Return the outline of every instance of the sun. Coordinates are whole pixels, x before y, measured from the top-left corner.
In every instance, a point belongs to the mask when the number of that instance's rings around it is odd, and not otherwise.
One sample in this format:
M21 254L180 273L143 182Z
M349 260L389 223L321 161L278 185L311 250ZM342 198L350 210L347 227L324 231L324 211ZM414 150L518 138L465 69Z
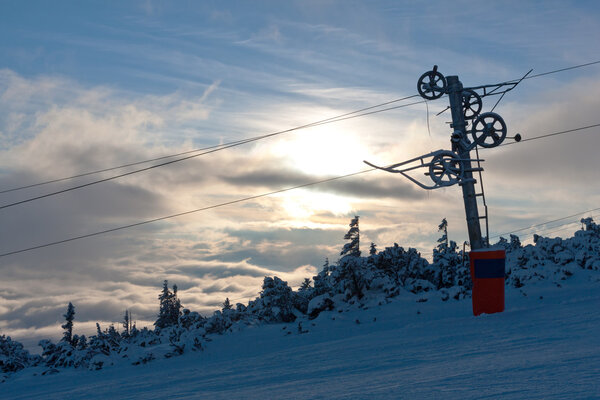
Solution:
M356 172L363 166L362 161L366 157L367 151L366 146L359 140L357 135L353 132L337 130L330 127L314 127L298 133L292 137L288 137L275 143L271 148L273 155L284 158L288 161L288 165L292 168L307 175L312 175L316 177L335 176Z
M296 172L306 177L306 183L353 173L367 168L362 162L367 153L366 146L355 132L345 130L328 126L310 128L285 137L271 144L268 149L273 158L285 160L285 168ZM281 200L281 205L291 220L301 221L305 222L318 214L344 215L353 211L353 205L358 199L321 190L317 184L309 188L296 190L277 195Z

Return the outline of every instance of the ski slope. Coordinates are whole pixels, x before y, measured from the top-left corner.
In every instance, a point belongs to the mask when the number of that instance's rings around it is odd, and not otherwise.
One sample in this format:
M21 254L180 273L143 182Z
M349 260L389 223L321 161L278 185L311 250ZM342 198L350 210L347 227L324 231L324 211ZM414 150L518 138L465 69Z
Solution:
M507 310L503 313L472 317L470 300L443 302L436 298L417 303L418 296L406 292L388 304L379 305L376 298L366 310L355 307L323 313L314 321L302 320L303 333L298 333L298 323L261 326L215 337L202 352L187 353L180 357L158 360L139 366L117 366L98 371L64 370L55 375L31 376L42 370L30 369L22 371L0 385L0 397L8 399L374 399L486 399L600 399L600 283L597 276L581 272L566 282L543 282L520 289L507 289L506 298Z

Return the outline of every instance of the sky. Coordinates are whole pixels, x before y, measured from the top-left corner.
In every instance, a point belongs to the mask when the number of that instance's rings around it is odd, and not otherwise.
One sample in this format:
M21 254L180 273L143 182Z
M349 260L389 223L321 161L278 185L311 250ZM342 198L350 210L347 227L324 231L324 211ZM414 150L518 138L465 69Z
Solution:
M4 190L281 131L415 94L417 79L435 64L444 75L457 75L466 87L504 82L521 77L530 69L536 74L600 60L600 5L591 1L414 2L404 1L322 1L181 1L0 2L0 190ZM61 320L69 301L76 305L75 332L90 334L98 321L104 326L119 322L128 308L140 326L151 325L158 310L157 296L165 279L177 285L183 306L208 315L227 298L244 303L258 295L263 277L277 275L294 287L320 270L326 258L336 262L351 218L359 214L363 253L372 241L381 249L394 244L416 248L430 258L441 219L448 218L450 239L462 244L467 238L462 194L458 185L426 192L399 175L377 171L37 250L0 257L0 332L32 346L41 338L59 338ZM0 209L0 254L271 192L367 169L364 159L384 166L450 147L449 117L446 98L283 134L28 203ZM595 129L481 151L491 237L599 207L600 199L596 187L600 133ZM600 64L526 80L504 97L495 110L506 121L509 136L519 133L526 138L600 123ZM132 170L148 164L0 194L0 206ZM532 234L571 235L582 216L596 216L592 211L556 223L520 231L523 242L531 241ZM484 98L483 110L489 112L498 98ZM429 178L420 172L414 175L427 184ZM420 101L414 98L394 105Z

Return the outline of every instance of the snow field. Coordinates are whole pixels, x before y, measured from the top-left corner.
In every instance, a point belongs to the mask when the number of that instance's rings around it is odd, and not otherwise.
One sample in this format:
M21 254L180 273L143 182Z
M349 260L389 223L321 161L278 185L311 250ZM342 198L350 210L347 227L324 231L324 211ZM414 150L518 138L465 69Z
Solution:
M434 297L425 302L416 303L417 296L404 292L388 304L378 305L380 299L376 298L362 310L354 305L322 314L314 320L300 319L305 333L298 333L298 323L266 325L214 337L202 352L187 353L180 357L158 360L139 366L120 365L99 371L64 370L57 374L32 377L33 370L24 370L0 386L0 397L8 399L165 399L436 399L495 398L512 399L600 399L600 284L596 275L582 271L558 288L555 282L542 281L520 289L507 288L506 298L507 308L504 313L472 317L470 300L443 302Z

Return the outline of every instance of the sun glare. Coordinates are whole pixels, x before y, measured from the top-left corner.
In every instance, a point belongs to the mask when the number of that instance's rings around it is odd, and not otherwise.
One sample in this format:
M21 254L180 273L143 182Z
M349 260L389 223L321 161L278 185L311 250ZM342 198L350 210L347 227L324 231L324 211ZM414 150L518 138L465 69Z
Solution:
M355 133L332 130L332 127L316 127L295 136L292 140L287 138L274 145L271 151L279 157L287 158L291 166L301 172L309 175L324 176L330 176L350 173L357 171L357 165L362 165L362 161L367 153L365 144L361 144Z

